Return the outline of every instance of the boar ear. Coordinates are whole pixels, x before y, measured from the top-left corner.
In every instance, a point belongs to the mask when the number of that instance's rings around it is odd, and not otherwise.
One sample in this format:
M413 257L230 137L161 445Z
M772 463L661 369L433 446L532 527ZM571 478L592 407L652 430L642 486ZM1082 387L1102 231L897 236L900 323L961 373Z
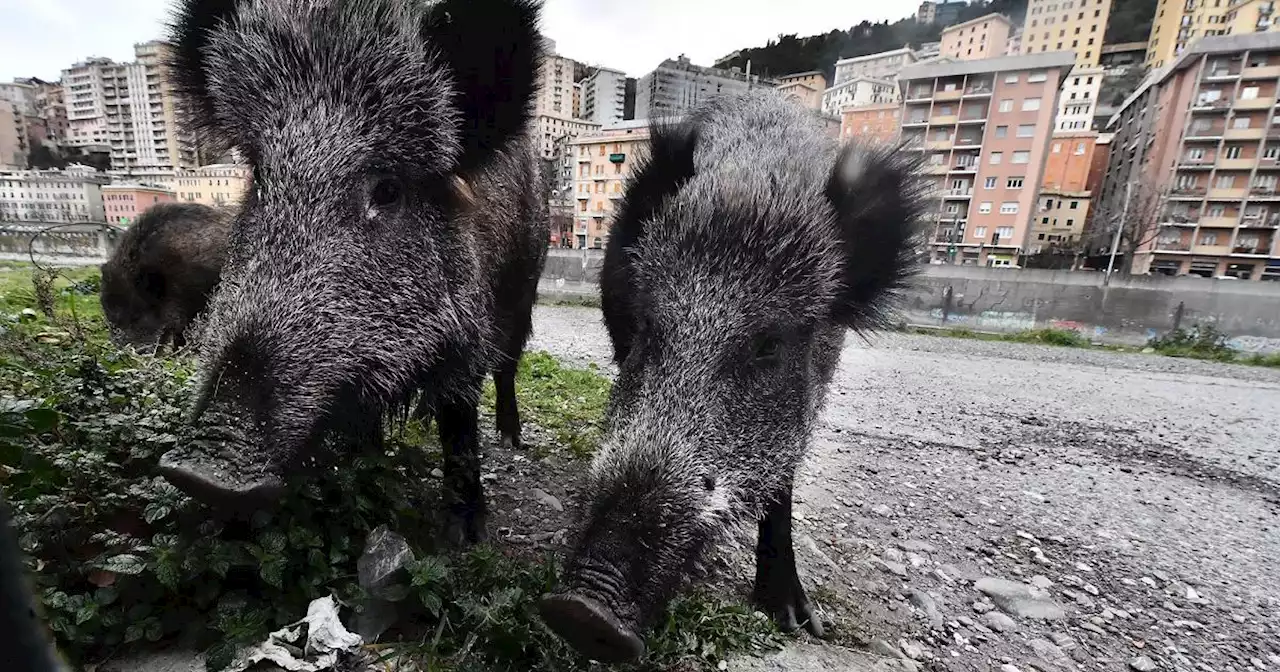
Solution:
M205 67L206 59L204 51L214 30L234 17L240 0L178 0L170 16L168 27L168 40L173 46L166 59L166 66L185 113L195 130L207 137L217 132L214 126L214 105L208 91L208 80Z
M882 326L896 294L915 272L915 248L924 199L919 160L897 148L850 142L841 151L828 181L826 195L834 209L843 253L842 287L833 305L833 316L839 322L856 330Z
M423 28L424 38L439 49L452 71L457 89L456 103L460 109L463 146L460 167L464 172L482 164L511 140L522 133L530 119L542 49L542 39L537 30L540 0L442 0L429 9Z
M696 130L692 124L654 124L646 158L641 159L632 171L622 203L610 228L600 283L603 315L614 347L615 361L620 364L629 355L631 335L636 323L634 294L629 249L641 238L645 224L668 198L675 194L696 172L694 158L698 142Z

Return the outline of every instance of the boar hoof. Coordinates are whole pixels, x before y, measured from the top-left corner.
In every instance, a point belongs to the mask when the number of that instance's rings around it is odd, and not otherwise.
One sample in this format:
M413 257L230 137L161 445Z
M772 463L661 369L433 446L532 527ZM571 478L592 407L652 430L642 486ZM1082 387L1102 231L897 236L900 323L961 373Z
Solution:
M773 580L756 587L754 600L758 607L773 618L781 631L793 632L802 627L813 636L820 638L824 637L824 629L818 613L800 585L798 577L787 579Z
M253 509L260 508L278 499L283 494L284 484L279 475L269 470L239 471L217 461L204 460L194 455L185 455L178 451L171 451L160 457L159 472L170 483L196 500L216 508L239 509Z
M508 435L504 434L501 439L501 447L505 450L520 450L524 447L518 435Z
M609 609L594 599L574 594L547 595L540 601L539 608L542 619L557 635L572 645L576 650L587 658L608 664L624 662L638 658L645 653L645 643Z
M448 511L446 517L443 532L443 541L446 546L456 549L464 548L470 545L488 542L488 535L486 527L487 517L484 512L464 512Z

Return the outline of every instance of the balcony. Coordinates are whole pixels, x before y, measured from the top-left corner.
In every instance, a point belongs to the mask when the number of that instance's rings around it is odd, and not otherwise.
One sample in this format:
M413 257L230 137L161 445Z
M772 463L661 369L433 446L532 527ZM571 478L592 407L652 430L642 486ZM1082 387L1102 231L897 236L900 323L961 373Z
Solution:
M951 91L939 90L933 96L934 101L950 101L962 99L964 93L963 89L956 89Z
M1210 255L1227 255L1231 253L1231 247L1227 245L1206 245L1198 244L1193 246L1191 251L1195 254Z
M950 138L943 140L933 140L925 142L925 148L929 150L949 150L953 148L953 142Z
M1241 228L1271 229L1280 227L1280 214L1274 214L1267 217L1246 215L1241 218L1240 225Z
M983 115L968 115L961 117L958 123L962 125L983 124L987 121L987 117Z
M1232 67L1224 67L1207 70L1204 74L1203 80L1216 82L1233 80L1240 76L1240 70L1237 63Z
M955 147L977 147L981 145L982 141L981 136L958 136L955 142Z
M1198 199L1203 198L1207 191L1204 186L1188 186L1186 187L1174 187L1171 191L1171 198L1184 200L1188 198L1193 198Z
M1280 193L1277 193L1277 187L1273 186L1259 185L1255 185L1249 189L1251 199L1264 200L1268 200L1280 198Z
M1246 99L1235 99L1234 108L1238 110L1263 110L1268 109L1274 105L1275 101L1274 93L1266 97L1260 96L1258 98Z
M1177 166L1179 170L1208 170L1214 168L1214 159L1207 157L1203 157L1198 159L1191 159L1189 158L1181 160Z
M905 128L925 126L928 122L928 117L921 117L919 118L909 119L902 121L902 126Z
M1222 216L1212 217L1206 216L1199 219L1199 226L1203 228L1235 228L1239 219L1234 216Z
M1270 249L1270 245L1258 244L1260 245L1236 245L1231 248L1231 253L1235 255L1258 256L1269 256Z
M958 164L953 167L952 172L959 173L976 173L977 169L976 163L965 164Z
M932 117L929 123L932 125L952 125L956 124L958 120L958 116L953 114L954 115L940 115Z
M1242 69L1240 74L1243 79L1275 79L1280 78L1280 65L1268 65L1270 66L1246 67Z
M961 188L953 188L944 190L943 195L944 199L968 198L972 195L973 189L970 187L963 187Z
M1223 98L1211 99L1206 99L1202 98L1193 103L1191 107L1192 111L1201 112L1223 111L1229 107L1229 101Z
M1225 130L1224 137L1228 140L1255 140L1262 139L1266 133L1266 129L1260 128L1231 128Z
M1256 158L1238 158L1232 159L1222 158L1217 161L1217 167L1221 170L1240 170L1247 171L1252 169L1256 162Z
M1186 140L1191 141L1202 141L1207 140L1216 141L1222 138L1226 127L1219 125L1212 126L1200 128L1192 127L1187 131Z
M1246 188L1220 188L1216 187L1208 190L1207 197L1212 200L1237 200L1245 198L1248 192Z
M983 83L981 84L973 85L965 89L964 94L965 97L989 97L992 93L992 88L990 83Z
M1160 241L1158 240L1155 245L1155 249L1158 251L1171 252L1190 252L1190 247L1189 243L1182 241Z
M933 92L931 89L920 88L908 93L906 98L906 102L919 102L932 100Z
M925 168L924 173L931 175L944 175L949 172L948 166L944 163L942 164L928 164Z

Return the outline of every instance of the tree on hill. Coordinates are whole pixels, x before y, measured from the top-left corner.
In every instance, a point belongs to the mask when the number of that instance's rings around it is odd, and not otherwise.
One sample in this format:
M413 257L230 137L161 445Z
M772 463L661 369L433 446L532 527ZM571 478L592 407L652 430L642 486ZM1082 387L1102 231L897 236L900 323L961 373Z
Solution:
M1113 3L1104 39L1104 44L1139 42L1146 42L1149 38L1158 0L1122 0Z
M742 49L732 57L716 63L721 68L737 67L745 69L747 62L751 62L752 72L768 78L799 72L817 70L825 73L829 81L833 79L835 62L840 59L867 55L937 41L944 26L936 23L920 24L912 16L892 23L864 21L844 31L834 30L825 34L806 37L783 35L761 47ZM962 9L956 22L960 23L992 13L1002 13L1009 17L1015 26L1020 26L1025 15L1027 0L992 0L988 2L974 2Z

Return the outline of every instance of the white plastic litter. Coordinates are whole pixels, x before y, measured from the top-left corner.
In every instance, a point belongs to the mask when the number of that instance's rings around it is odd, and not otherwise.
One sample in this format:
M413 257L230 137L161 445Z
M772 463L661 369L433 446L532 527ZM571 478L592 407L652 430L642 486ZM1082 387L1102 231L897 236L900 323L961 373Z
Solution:
M317 672L334 668L339 651L353 650L364 643L359 635L349 632L340 621L336 602L332 595L314 600L309 604L306 618L271 633L264 642L240 652L228 668L228 672L242 672L262 661L268 661L290 672ZM305 625L307 635L301 659L295 655Z

